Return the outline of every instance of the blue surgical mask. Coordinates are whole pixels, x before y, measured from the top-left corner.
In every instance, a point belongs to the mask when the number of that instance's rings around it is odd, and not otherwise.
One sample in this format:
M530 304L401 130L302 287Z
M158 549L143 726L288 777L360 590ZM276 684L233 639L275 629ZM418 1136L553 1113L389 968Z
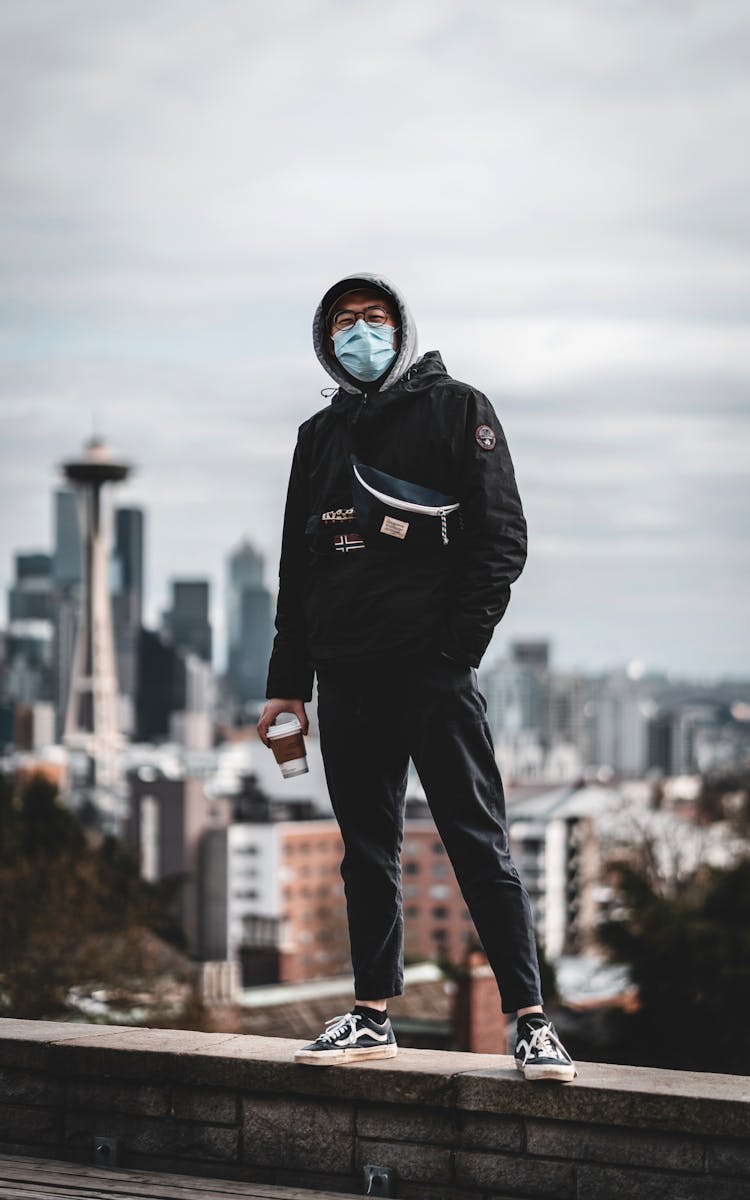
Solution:
M361 317L350 329L337 332L333 336L334 353L338 360L348 373L360 380L367 382L377 379L389 368L396 356L394 345L395 328L390 325L370 326Z

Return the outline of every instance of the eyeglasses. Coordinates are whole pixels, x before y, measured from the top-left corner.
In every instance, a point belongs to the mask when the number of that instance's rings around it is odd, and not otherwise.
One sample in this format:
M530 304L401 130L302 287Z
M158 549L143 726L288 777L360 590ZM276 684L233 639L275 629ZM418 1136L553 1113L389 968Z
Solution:
M382 326L392 319L388 311L382 305L371 305L362 310L356 311L348 309L337 310L334 314L331 321L331 328L335 331L347 330L352 328L358 318L362 316L367 324L373 326Z

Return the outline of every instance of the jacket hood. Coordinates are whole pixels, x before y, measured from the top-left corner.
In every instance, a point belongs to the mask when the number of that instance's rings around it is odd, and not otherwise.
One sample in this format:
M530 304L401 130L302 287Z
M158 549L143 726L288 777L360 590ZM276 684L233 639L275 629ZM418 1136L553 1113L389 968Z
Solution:
M399 352L390 368L380 380L375 380L371 386L379 392L383 392L392 387L405 374L416 359L418 349L416 328L412 314L400 290L384 276L366 272L361 272L341 279L326 291L315 312L313 323L313 343L316 355L325 370L341 389L351 393L364 391L365 384L349 375L333 355L329 355L326 349L327 332L327 318L332 306L342 294L360 288L376 288L387 293L393 300L399 314L400 336Z

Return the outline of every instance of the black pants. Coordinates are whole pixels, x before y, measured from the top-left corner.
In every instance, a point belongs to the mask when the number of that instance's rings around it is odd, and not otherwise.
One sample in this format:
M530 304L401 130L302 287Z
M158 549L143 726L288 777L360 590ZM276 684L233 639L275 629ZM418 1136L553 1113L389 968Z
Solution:
M509 852L503 787L486 718L486 702L478 689L476 671L434 653L417 657L386 658L375 664L326 664L318 667L318 715L321 747L329 793L345 846L341 869L345 889L356 996L360 999L383 999L403 993L403 927L400 853L409 758L413 759L437 827L501 993L502 1009L505 1013L542 1003L535 939L529 900Z

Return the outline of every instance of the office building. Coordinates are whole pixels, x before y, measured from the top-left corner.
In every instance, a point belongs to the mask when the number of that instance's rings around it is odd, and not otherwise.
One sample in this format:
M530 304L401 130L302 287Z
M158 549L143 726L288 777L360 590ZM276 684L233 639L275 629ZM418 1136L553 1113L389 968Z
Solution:
M72 667L82 599L83 579L83 557L76 498L73 489L57 488L53 495L53 513L54 545L52 559L52 570L54 593L54 628L53 651L54 695L57 740L62 740L67 702L70 691Z
M233 699L241 705L265 697L267 673L273 638L272 596L263 583L263 557L245 540L228 559L227 594L227 632L228 636L227 675Z
M16 704L27 706L52 702L54 694L54 612L51 556L40 552L20 553L15 554L15 577L8 590L7 601L8 622L4 640L4 663L3 700L12 707Z
M131 735L135 728L135 705L138 688L139 640L143 617L143 589L144 585L143 554L144 515L142 509L121 507L115 510L113 546L110 561L111 596L115 655L118 684L120 730Z
M173 713L185 711L186 702L186 678L184 658L175 648L162 639L159 633L142 627L139 633L138 668L135 713L135 735L137 741L163 741L170 737L170 720Z
M548 957L554 959L564 954L584 953L593 947L599 914L599 888L602 871L601 841L599 822L616 809L620 801L617 792L596 786L583 787L575 785L554 788L518 787L507 796L507 812L512 855L529 896L537 935Z
M212 660L212 634L209 616L209 582L205 580L173 580L171 606L162 613L162 636L175 650L192 652L209 664Z
M153 768L142 767L128 774L129 814L127 838L139 853L143 878L153 882L170 879L180 882L172 910L192 955L200 955L200 913L199 850L202 837L207 831L227 825L231 818L231 806L228 800L207 795L203 780L195 777L168 778L157 774Z
M241 962L244 986L275 982L297 982L350 970L345 909L339 866L343 850L337 823L333 820L277 820L270 814L265 821L235 822L226 829L209 831L203 839L202 864L204 933L203 944L204 958Z
M53 622L53 596L52 560L50 554L39 552L22 553L15 553L15 578L8 591L8 612L9 624L15 621L38 620Z

